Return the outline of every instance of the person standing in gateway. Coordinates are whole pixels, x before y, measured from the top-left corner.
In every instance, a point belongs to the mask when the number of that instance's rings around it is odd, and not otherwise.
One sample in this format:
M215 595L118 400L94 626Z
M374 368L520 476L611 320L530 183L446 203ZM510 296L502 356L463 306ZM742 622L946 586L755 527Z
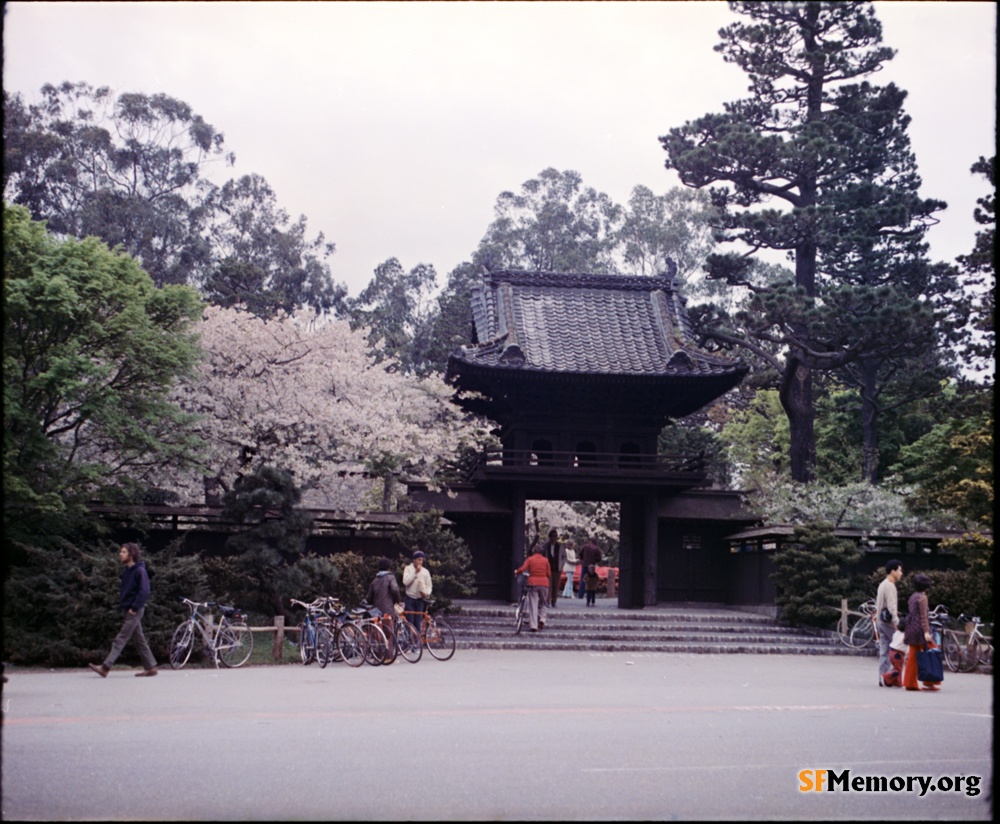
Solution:
M145 606L150 596L150 585L145 563L140 560L140 549L138 543L130 542L120 546L119 558L125 566L121 578L119 607L125 615L123 626L113 642L110 653L100 665L89 664L90 668L102 677L106 677L126 645L132 639L135 643L144 669L136 674L137 677L157 675L157 664L142 630L141 622L144 614Z
M555 607L558 599L559 591L558 585L560 572L565 562L565 556L558 538L558 531L554 528L549 531L547 540L541 549L542 553L549 562L550 570L549 597L551 606Z

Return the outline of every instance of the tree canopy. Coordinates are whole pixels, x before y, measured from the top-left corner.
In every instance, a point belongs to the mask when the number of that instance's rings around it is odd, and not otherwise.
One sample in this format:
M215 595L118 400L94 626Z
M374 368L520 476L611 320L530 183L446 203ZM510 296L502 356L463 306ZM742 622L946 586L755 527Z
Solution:
M741 251L709 256L709 276L752 290L750 319L736 330L720 330L720 340L740 343L764 355L762 344L779 344L785 353L779 363L781 400L790 425L792 477L803 482L813 478L815 463L813 370L834 369L891 346L912 351L927 347L927 328L933 328L931 306L922 305L902 266L909 266L927 283L920 239L944 203L917 196L920 182L906 132L909 120L902 108L906 93L892 84L880 88L864 80L894 55L881 41L881 27L870 4L853 2L732 2L730 7L746 19L722 29L717 52L749 74L752 97L726 104L724 113L710 114L671 130L660 139L670 168L676 169L686 186L709 189L719 216L714 221L719 241L738 244ZM764 249L788 253L795 266L793 281L764 287L750 279L753 256ZM903 319L907 324L888 341L884 330ZM907 249L907 260L897 261L900 247ZM879 265L869 266L873 255L879 255Z
M159 479L162 486L177 492L184 501L198 501L204 496L204 477L225 491L232 490L237 479L267 464L289 472L306 499L323 508L359 509L370 483L365 467L381 477L395 477L404 471L432 476L439 460L451 455L467 426L458 409L448 402L450 391L439 377L416 379L372 357L365 330L353 331L346 320L323 318L305 310L264 320L241 309L208 308L198 329L205 356L193 374L178 385L174 398L178 405L197 419L190 431L203 442L206 455L200 470Z
M343 312L346 288L333 280L327 260L335 248L321 234L309 239L304 215L293 223L278 205L276 195L262 176L251 173L217 186L209 175L216 165L234 166L236 155L224 149L224 135L184 102L164 94L115 93L109 88L68 82L42 86L40 103L27 104L20 94L4 94L4 146L3 193L5 201L26 206L34 219L45 220L53 233L80 238L93 235L113 247L121 245L158 284L184 284L204 290L209 299L227 307L241 302L263 317L307 305L320 312Z
M4 266L4 522L7 535L44 528L37 515L45 513L50 528L75 505L110 488L136 485L164 464L181 465L196 455L196 443L185 428L190 421L169 398L176 381L191 370L200 355L193 329L201 308L196 293L181 285L158 288L129 255L111 250L97 238L57 240L22 207L3 205Z

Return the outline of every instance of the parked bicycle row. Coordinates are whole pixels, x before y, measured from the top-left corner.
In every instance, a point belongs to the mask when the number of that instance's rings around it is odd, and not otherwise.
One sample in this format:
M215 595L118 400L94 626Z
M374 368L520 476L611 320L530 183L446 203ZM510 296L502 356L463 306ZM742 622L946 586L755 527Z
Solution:
M351 666L391 664L400 656L410 663L419 662L425 649L437 660L449 660L456 650L455 634L444 619L429 612L433 602L423 611L410 611L400 608L386 613L366 601L356 608L347 608L335 598L323 596L309 603L292 598L292 605L305 609L305 615L298 628L300 658L306 666L316 660L321 668L332 662L343 662Z
M983 623L979 617L962 614L952 619L946 606L938 603L928 614L935 644L941 648L945 663L952 672L972 672L981 665L992 666L993 656L992 638L983 634L982 629ZM838 627L838 632L842 642L855 649L874 648L878 646L878 624L875 599L868 599L853 611L849 611Z

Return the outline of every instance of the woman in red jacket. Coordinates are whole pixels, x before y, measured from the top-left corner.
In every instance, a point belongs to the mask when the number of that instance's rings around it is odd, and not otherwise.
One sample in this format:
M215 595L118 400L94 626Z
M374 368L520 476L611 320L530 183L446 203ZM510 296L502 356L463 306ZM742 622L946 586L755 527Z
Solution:
M551 566L548 560L542 552L542 547L536 547L533 552L515 572L516 576L527 571L528 575L527 585L528 589L529 625L532 633L544 628L547 614L551 573Z

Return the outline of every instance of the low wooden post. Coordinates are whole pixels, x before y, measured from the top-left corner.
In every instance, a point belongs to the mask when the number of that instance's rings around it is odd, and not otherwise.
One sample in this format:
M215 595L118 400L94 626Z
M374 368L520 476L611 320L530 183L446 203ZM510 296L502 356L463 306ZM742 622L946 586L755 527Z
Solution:
M272 655L274 660L277 664L281 662L283 653L284 633L284 625L285 619L283 615L279 615L274 617L274 626L275 628Z

